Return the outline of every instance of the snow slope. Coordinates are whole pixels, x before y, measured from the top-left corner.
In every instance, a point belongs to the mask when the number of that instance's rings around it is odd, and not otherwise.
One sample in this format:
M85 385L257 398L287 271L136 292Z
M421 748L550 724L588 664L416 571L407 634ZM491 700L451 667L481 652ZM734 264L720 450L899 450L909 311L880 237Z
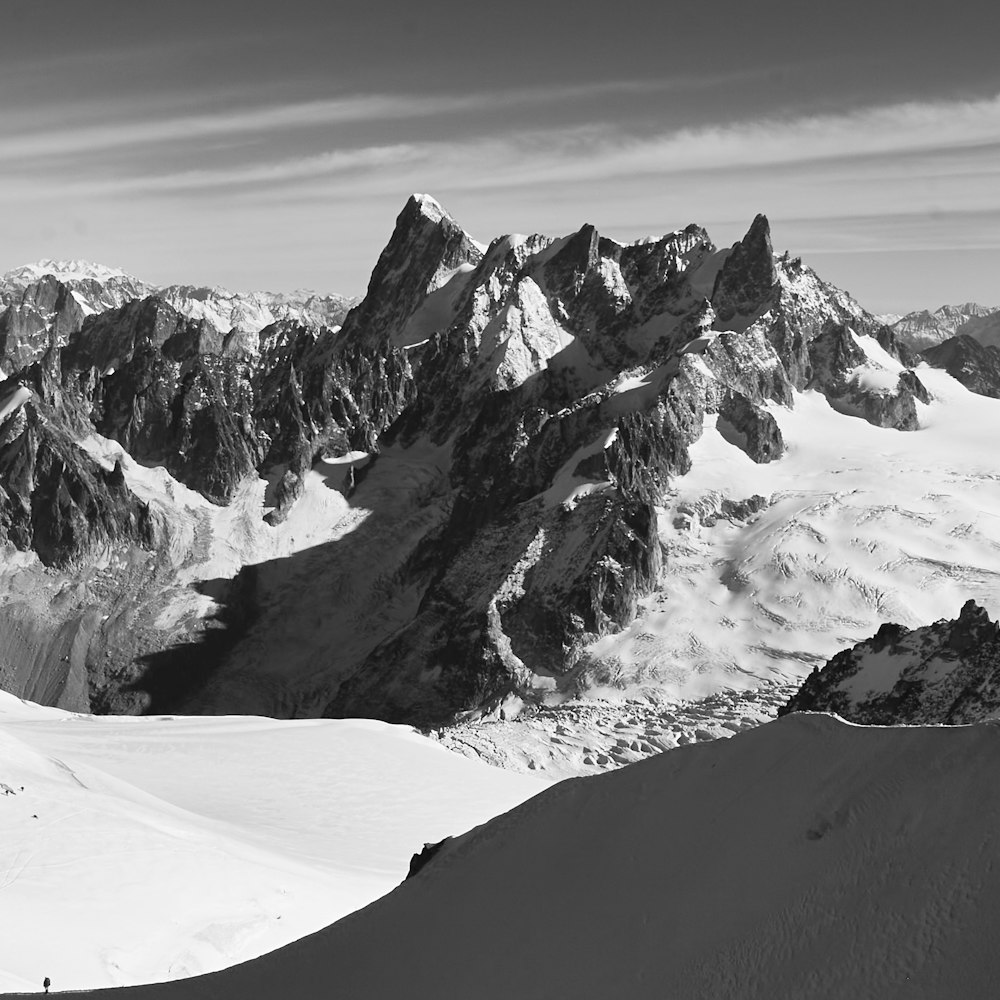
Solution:
M994 456L1000 401L972 394L942 371L921 366L917 373L934 398L930 405L917 404L921 428L908 434L837 413L818 392L799 393L793 409L770 405L789 449L779 461L756 465L707 421L705 432L691 449L692 471L674 481L660 515L660 538L666 549L664 578L659 591L643 601L639 617L627 628L592 645L589 681L598 692L603 682L635 695L694 699L728 687L754 687L761 678L795 680L840 650L870 635L886 620L913 627L956 613L970 597L995 614L1000 610L1000 481ZM755 496L767 498L766 508L747 517L727 516L721 502Z
M455 755L408 729L363 720L282 722L252 717L180 718L121 718L81 716L39 707L0 693L0 912L5 913L0 950L0 991L37 988L48 975L58 989L80 989L173 979L223 968L284 945L364 905L393 888L405 875L411 855L427 843L459 832L519 803L545 786L539 779L509 774Z
M245 965L187 982L139 987L115 994L117 1000L207 1000L211 998L411 997L540 998L676 997L756 999L985 997L993 994L1000 971L995 935L1000 915L1000 805L994 781L1000 762L1000 727L990 724L956 728L860 728L824 715L794 715L726 741L678 750L599 778L564 782L444 849L419 875L368 908L306 939Z

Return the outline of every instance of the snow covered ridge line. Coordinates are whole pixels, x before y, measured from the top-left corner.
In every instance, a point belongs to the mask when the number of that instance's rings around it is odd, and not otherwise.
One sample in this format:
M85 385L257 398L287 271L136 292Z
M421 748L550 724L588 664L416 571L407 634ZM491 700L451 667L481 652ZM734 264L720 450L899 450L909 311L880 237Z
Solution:
M994 792L1000 760L1000 732L994 724L954 728L859 728L825 715L797 714L725 741L684 748L596 779L562 783L447 845L420 872L381 900L324 930L255 960L198 979L128 988L117 1000L264 1000L293 993L302 1000L330 997L475 997L479 1000L562 997L596 1000L625 996L780 998L930 998L988 996L1000 975L1000 956L993 940L1000 916L1000 798ZM545 948L524 942L544 927Z

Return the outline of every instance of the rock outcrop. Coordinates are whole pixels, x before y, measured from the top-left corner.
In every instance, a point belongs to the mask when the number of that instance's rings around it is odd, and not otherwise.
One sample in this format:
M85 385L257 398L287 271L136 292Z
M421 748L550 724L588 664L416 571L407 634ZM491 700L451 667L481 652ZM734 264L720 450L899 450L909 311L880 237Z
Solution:
M828 711L854 722L871 725L967 724L990 718L1000 712L1000 628L975 601L967 601L958 618L911 630L896 624L884 624L871 639L839 653L808 677L798 692L779 712L779 716L796 711Z
M969 335L962 334L924 351L922 356L931 366L943 369L973 392L994 398L1000 398L1000 347L984 345Z
M158 539L150 509L129 491L119 468L107 471L76 443L72 408L63 406L58 380L58 362L53 349L41 361L25 370L9 390L0 382L0 395L17 401L16 407L2 406L0 421L0 538L20 549L33 549L45 565L64 566L80 560L100 545L119 544L153 547Z

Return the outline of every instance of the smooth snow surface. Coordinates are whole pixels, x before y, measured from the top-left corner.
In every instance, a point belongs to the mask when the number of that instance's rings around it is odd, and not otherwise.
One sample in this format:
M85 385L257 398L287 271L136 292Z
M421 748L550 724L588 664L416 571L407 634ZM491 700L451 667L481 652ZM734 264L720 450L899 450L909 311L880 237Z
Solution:
M431 998L606 1000L619 997L738 998L745 1000L992 997L1000 977L996 930L1000 923L1000 800L995 791L1000 759L1000 728L993 724L954 728L862 728L825 715L794 715L726 741L678 750L599 778L564 782L443 850L420 874L377 903L326 930L248 964L195 980L129 989L115 1000L271 1000L276 997Z
M727 440L708 417L702 437L691 447L692 471L674 481L660 514L660 537L667 553L660 590L642 601L637 619L622 632L602 638L589 649L595 663L591 685L597 690L613 676L615 688L635 696L694 699L731 687L754 687L763 679L795 680L842 649L871 636L886 621L914 627L955 615L970 597L996 616L1000 610L1000 478L995 457L1000 401L971 393L944 372L921 365L917 373L934 398L930 405L917 404L921 428L913 433L881 428L834 411L823 396L811 391L797 395L794 408L770 406L789 450L780 460L759 466ZM726 518L719 510L722 498L740 500L755 495L770 501L760 513L745 520ZM857 341L894 382L898 365L868 336Z
M78 716L0 696L0 991L38 989L45 975L61 990L151 982L204 973L253 958L311 932L385 894L405 876L411 855L427 843L461 832L517 804L546 785L536 778L510 774L458 756L406 728L367 721L279 721L250 717L170 717L122 718Z

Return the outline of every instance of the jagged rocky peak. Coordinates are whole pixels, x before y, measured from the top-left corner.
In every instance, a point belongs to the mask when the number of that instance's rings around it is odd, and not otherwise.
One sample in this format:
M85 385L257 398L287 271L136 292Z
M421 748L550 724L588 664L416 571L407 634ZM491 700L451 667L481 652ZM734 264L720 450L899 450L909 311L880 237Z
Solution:
M514 693L528 695L538 674L572 686L588 642L631 621L638 599L656 586L662 563L655 510L672 478L690 468L689 446L703 433L706 413L718 413L717 431L757 462L777 461L785 450L780 428L768 406L795 402L789 368L808 367L808 344L819 332L863 311L796 262L775 260L766 219L761 215L737 247L719 252L699 226L628 245L609 240L588 224L565 238L510 236L494 240L482 260L467 269L444 310L435 287L417 304L402 342L407 364L380 378L380 396L399 408L388 416L396 436L450 441L452 505L436 540L426 540L412 564L442 568L424 591L417 615L342 684L327 710L335 716L368 712L375 703L386 718L432 720L481 709ZM443 213L425 221L419 203L409 203L379 264L379 275L389 272L402 247L432 245L426 259L410 261L421 289L437 269L444 240L435 234ZM367 299L349 318L334 356L346 357L363 332L359 320L380 305ZM741 320L730 329L716 323L716 298ZM867 360L850 335L851 353L839 359L841 368ZM370 298L384 287L381 275L370 287Z
M145 349L161 349L186 329L198 327L158 296L150 296L142 299L133 300L116 309L89 318L71 338L66 350L68 363L77 368L95 367L104 372L118 367L131 360L137 351Z
M754 319L762 304L768 301L778 282L769 223L764 214L757 214L744 239L734 244L717 277L711 296L720 329L743 329Z
M371 347L377 344L401 348L413 346L449 323L456 290L463 284L463 277L482 260L484 250L430 195L414 194L408 200L396 220L395 228L372 273L365 298L343 321L344 342ZM413 315L423 305L422 316Z
M483 257L483 248L440 205L435 199L425 194L414 194L409 199L397 219L395 230L373 274L373 280L383 260L388 256L393 266L399 265L399 255L409 250L413 256L413 264L418 262L425 268L435 265L425 289L430 292L439 286L442 275L466 264L477 264Z
M38 359L49 343L50 335L54 333L60 342L65 342L69 335L79 327L87 313L71 290L53 276L45 275L36 281L17 289L9 296L7 306L0 315L0 371L10 374Z
M923 351L922 356L931 366L943 369L973 392L994 398L1000 398L1000 347L983 344L968 334L961 334Z
M912 631L898 624L884 624L873 637L837 654L808 678L779 714L795 711L831 711L853 722L878 725L927 724L967 724L1000 714L1000 627L978 603L968 600L955 620L944 619Z

